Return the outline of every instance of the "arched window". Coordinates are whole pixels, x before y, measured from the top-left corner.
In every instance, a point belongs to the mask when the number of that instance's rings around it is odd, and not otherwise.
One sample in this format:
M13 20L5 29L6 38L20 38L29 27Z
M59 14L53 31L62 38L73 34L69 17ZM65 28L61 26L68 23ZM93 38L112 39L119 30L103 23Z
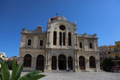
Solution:
M93 48L92 43L90 41L89 48Z
M82 43L80 41L80 48L82 48Z
M71 46L71 33L69 31L68 36L68 45Z
M57 45L56 44L57 32L55 30L53 33L53 45Z
M96 68L95 59L92 55L89 59L91 60L89 60L90 62L90 68Z
M28 42L28 46L32 45L31 44L31 39L29 39Z
M63 44L65 47L65 31L63 34Z
M43 46L43 40L40 40L40 46Z
M60 39L59 37L59 45L62 45L62 32L60 32L59 35Z
M24 64L23 62L24 66L25 67L31 67L31 62L32 58L30 54L26 54L28 55L25 55L24 60Z

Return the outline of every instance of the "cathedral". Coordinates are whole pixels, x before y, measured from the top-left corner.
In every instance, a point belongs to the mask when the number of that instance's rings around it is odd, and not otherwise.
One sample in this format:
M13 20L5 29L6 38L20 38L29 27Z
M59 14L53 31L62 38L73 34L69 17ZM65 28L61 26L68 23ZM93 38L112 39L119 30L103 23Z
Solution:
M96 34L90 35L85 34L87 33L82 34L78 34L77 31L77 27L76 22L72 23L67 20L64 16L59 17L57 16L50 18L47 24L47 30L45 31L42 30L42 26L38 26L37 29L33 30L28 30L24 28L22 29L21 36L21 41L19 57L19 62L22 63L23 63L23 70L30 71L36 70L40 70L44 72L63 71L61 70L68 71L78 72L83 71L100 71L100 64L98 46L98 39Z

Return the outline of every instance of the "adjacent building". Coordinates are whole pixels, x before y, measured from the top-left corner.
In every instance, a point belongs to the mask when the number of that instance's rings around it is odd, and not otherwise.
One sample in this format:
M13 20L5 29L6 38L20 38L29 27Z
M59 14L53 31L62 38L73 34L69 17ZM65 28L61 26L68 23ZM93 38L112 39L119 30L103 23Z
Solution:
M100 55L100 61L102 61L106 58L112 57L111 56L111 54L109 46L103 45L105 46L101 46L99 47Z
M110 45L108 46L104 45L106 46L101 46L99 47L100 55L100 62L101 62L106 58L112 58L112 60L115 64L116 66L119 65L120 67L120 41L116 41L115 44L116 45Z
M85 34L87 33L82 34L78 34L77 31L77 26L75 22L73 23L69 22L64 16L60 17L56 16L50 19L47 24L47 30L45 31L42 30L42 26L38 26L37 29L33 30L28 30L24 28L21 33L21 41L19 57L19 62L24 64L24 70L41 70L47 72L57 71L62 70L71 70L76 72L81 71L100 71L100 63L98 47L98 41L97 34L89 35ZM79 30L80 32L80 27Z
M5 61L9 60L8 59L8 55L7 57L6 53L0 52L0 58Z
M111 54L111 57L114 59L112 61L116 64L114 65L119 65L120 67L120 41L116 41L115 44L116 45L111 45L109 46Z

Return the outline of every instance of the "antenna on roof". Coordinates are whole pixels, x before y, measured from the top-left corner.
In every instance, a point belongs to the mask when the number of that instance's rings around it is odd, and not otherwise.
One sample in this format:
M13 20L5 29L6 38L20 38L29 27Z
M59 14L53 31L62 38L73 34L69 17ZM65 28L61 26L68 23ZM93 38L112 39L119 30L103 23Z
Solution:
M56 13L56 17L58 14L59 13Z

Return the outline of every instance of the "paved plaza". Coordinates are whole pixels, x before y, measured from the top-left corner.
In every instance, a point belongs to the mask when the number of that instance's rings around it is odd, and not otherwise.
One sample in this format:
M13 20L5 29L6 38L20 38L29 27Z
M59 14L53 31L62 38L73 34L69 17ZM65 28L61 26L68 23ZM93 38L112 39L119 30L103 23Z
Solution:
M72 72L58 73L52 73L48 72L50 73L41 73L46 75L47 75L47 76L39 80L120 80L120 73L116 73L106 72L78 72L76 73ZM27 72L23 72L22 75L23 75Z

